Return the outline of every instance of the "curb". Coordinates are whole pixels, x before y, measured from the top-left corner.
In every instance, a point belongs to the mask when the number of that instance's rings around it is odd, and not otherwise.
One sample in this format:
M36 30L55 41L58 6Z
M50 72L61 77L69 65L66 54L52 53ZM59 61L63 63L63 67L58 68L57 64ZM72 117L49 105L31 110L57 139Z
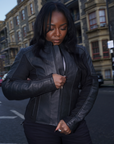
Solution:
M107 87L110 88L108 87L114 88L114 85L102 85L99 87Z

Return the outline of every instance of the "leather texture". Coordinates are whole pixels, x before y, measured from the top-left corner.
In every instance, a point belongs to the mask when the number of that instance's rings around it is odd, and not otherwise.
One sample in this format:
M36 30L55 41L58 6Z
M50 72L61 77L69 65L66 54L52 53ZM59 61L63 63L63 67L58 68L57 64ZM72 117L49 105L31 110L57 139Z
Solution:
M42 57L35 57L32 51L33 46L26 48L21 49L17 55L15 61L2 84L2 89L4 94L7 99L12 100L21 100L25 99L30 98L29 102L26 108L25 117L26 120L44 124L52 125L57 126L58 122L62 119L64 120L72 131L73 132L81 121L82 121L92 108L96 98L98 91L98 83L96 74L92 64L91 58L87 52L85 47L79 46L75 47L79 50L79 54L83 61L83 65L87 68L88 74L83 70L79 69L78 65L75 63L74 58L70 53L66 51L63 44L59 46L53 46L51 42L47 42L43 51L42 49L39 54ZM55 73L65 75L67 79L63 89L57 89L55 86L52 75ZM57 61L60 59L60 55L57 53L59 49L64 58L66 66L66 70L64 73L64 69L59 66L60 63ZM80 81L82 88L80 92L79 87ZM31 79L28 82L27 78Z

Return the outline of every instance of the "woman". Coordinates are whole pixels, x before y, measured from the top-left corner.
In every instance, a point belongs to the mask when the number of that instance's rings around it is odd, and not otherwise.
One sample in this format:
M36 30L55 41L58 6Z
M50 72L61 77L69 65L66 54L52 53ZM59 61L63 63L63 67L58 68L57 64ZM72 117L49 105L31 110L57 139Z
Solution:
M43 144L47 143L52 144L92 144L86 124L84 119L91 109L93 105L97 95L98 87L97 77L94 70L90 57L87 53L85 48L80 46L76 45L76 37L75 26L73 20L69 11L63 4L56 2L49 2L44 5L38 15L35 22L34 29L34 36L31 42L31 46L27 48L21 49L16 57L15 61L2 85L2 89L5 96L10 100L21 100L31 98L26 108L24 126L24 130L29 144ZM79 93L79 85L81 85L81 90Z

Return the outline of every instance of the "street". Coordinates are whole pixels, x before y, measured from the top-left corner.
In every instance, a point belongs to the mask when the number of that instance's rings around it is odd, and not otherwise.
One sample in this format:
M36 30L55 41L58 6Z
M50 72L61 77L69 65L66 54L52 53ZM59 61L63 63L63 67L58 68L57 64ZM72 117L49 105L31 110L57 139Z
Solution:
M87 124L89 128L91 137L93 142L93 144L114 144L114 111L113 113L114 107L114 88L108 87L101 87L99 90L99 92L95 103L91 111L86 118ZM10 101L5 98L0 88L0 144L27 144L27 142L23 131L23 127L21 124L23 121L24 117L23 117L28 100L18 101Z
M93 108L87 117L86 116L88 126L89 128L93 143L94 144L114 144L114 111L113 113L114 107L114 87L112 88L105 87L101 87L99 90L99 91L95 104Z
M23 126L21 124L23 121L23 117L28 100L18 101L10 101L6 99L3 95L1 88L0 86L0 144L2 143L5 144L9 143L11 144L15 143L15 144L19 143L17 144L27 144L27 143L23 130Z

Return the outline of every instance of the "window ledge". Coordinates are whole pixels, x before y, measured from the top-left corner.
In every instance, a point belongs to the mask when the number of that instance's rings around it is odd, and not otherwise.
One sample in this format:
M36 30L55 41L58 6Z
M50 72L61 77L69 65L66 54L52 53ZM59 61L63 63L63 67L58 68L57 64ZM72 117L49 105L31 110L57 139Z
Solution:
M86 32L87 34L92 33L97 31L102 30L108 29L108 26L102 27L98 26L100 27L98 27L94 29L89 30Z
M111 62L111 58L109 56L108 58L104 58L96 59L92 59L92 62L103 61L110 60Z

